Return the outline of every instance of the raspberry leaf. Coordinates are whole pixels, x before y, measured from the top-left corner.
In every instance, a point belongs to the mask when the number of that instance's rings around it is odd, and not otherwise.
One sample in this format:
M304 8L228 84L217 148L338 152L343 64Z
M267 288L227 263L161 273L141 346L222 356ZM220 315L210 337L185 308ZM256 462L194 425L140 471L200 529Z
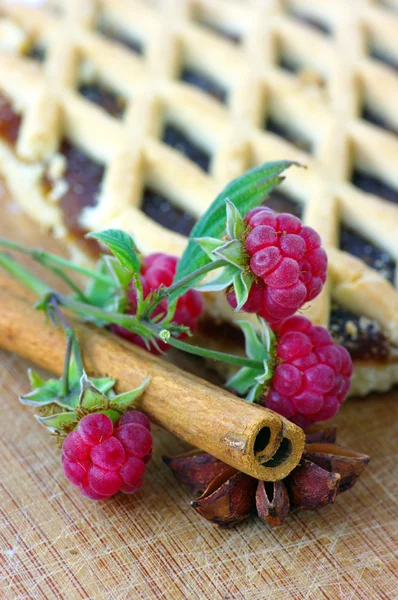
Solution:
M111 399L110 404L111 408L116 410L120 412L124 412L129 409L135 407L135 401L142 395L150 381L150 377L148 375L139 387L124 393L118 395Z
M226 213L225 202L227 198L242 214L259 205L282 180L280 176L286 169L296 163L289 161L277 161L264 164L249 171L233 181L223 190L196 224L192 230L189 243L178 264L174 282L176 283L194 271L202 267L211 261L208 256L194 240L194 238L209 237L222 237L226 231ZM196 280L193 280L172 292L169 297L171 301L186 292Z
M80 381L80 387L79 406L89 409L94 410L99 409L107 404L105 395L100 391L88 377L84 371Z
M100 260L97 268L97 272L111 278L118 285L114 286L110 286L107 282L100 279L90 279L85 295L91 305L113 312L123 313L127 304L127 289L132 277L131 272L121 265L114 256L103 256ZM85 320L93 323L102 328L106 323L95 317L87 316Z
M132 238L124 231L116 229L109 229L101 232L96 232L88 234L86 237L95 239L107 246L118 260L121 265L133 273L139 273L140 269L140 260L138 256L138 251Z
M234 239L223 244L214 250L213 253L217 258L221 258L241 269L244 269L246 261L243 242L236 239Z
M208 237L203 237L201 238L194 238L194 240L206 254L208 258L212 261L216 260L215 252L219 247L223 245L223 243L220 239Z
M227 381L226 386L231 389L235 390L238 394L243 395L247 393L249 389L253 386L254 380L256 376L257 371L255 369L248 367L243 367Z
M225 201L226 207L226 232L228 236L232 239L240 239L244 235L245 227L244 219L234 204L227 198Z
M247 301L251 287L254 281L254 276L250 273L239 272L234 276L233 283L235 294L236 295L237 305L235 309L234 308L235 312L241 310L243 306Z
M264 346L259 338L252 322L247 321L243 321L239 320L237 324L241 329L244 335L245 339L245 348L246 354L249 358L262 361L264 358Z
M43 406L48 404L55 403L59 404L60 395L61 389L61 384L58 380L51 379L43 383L41 387L37 387L27 394L20 396L20 400L23 404L33 406Z
M259 319L260 328L256 329L252 323L248 321L238 321L237 323L243 331L245 338L245 348L247 356L251 359L262 361L263 365L262 368L243 367L229 379L226 385L229 389L235 389L238 393L242 395L246 394L246 400L252 402L257 402L263 394L265 384L273 377L274 368L273 349L275 341L275 336L263 319Z
M240 272L239 268L232 265L222 268L222 269L215 278L210 281L194 286L194 289L201 292L212 292L221 291L227 288L233 284L234 276Z
M33 389L39 388L43 386L45 382L45 380L43 379L36 373L31 369L28 369L28 375L30 383Z
M68 431L72 430L77 423L76 413L72 412L65 412L47 416L34 415L37 420L43 425L52 433L56 433L64 431Z

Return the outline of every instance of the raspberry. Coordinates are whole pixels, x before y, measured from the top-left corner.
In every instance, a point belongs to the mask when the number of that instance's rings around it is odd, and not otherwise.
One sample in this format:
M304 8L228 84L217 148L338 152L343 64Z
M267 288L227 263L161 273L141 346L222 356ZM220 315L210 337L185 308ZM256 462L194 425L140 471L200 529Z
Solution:
M291 316L306 302L315 298L321 291L326 279L327 257L318 234L311 228L303 225L299 218L286 213L277 214L268 207L259 207L250 211L245 217L249 228L245 241L245 246L250 258L250 268L257 280L252 287L247 301L242 310L248 312L255 312L274 326ZM227 301L235 308L237 303L234 292L228 292Z
M65 475L70 482L79 487L82 494L92 499L99 500L105 500L119 491L130 494L140 489L147 462L150 460L152 451L152 438L149 421L143 413L131 410L123 414L114 426L110 418L102 413L91 414L84 417L80 422L78 428L70 433L65 439L62 449L62 463Z
M142 285L144 298L161 286L169 287L172 283L175 275L178 260L177 257L171 256L161 253L154 253L146 257L142 263L140 279ZM198 320L204 309L204 301L202 295L198 292L194 290L189 290L179 298L177 304L175 314L173 318L173 323L188 326L192 332L196 329ZM146 348L144 341L140 336L129 331L119 326L115 325L111 327L115 333L144 348ZM137 291L134 282L130 282L128 297L130 307L127 314L135 315L137 310ZM158 305L150 316L153 318L159 315L165 316L167 313L167 300L165 299ZM167 344L158 340L158 345L161 351L165 352L168 348ZM152 344L150 348L152 353L157 354L158 352ZM185 336L181 333L180 338Z
M327 329L314 325L303 316L293 316L285 321L275 331L279 337L276 350L277 364L268 394L264 400L264 405L304 428L309 427L312 423L328 419L335 415L348 392L352 370L351 357L345 348L334 343Z

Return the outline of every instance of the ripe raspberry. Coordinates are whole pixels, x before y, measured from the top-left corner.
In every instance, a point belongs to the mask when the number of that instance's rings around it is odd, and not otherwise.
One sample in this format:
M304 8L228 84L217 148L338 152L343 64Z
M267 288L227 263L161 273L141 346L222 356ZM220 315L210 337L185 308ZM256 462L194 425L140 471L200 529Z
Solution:
M178 258L161 253L154 253L146 257L142 264L140 277L142 285L144 298L152 291L154 291L162 285L168 287L172 284L176 270ZM188 326L192 332L196 329L198 320L204 309L204 301L202 295L198 292L194 290L189 290L178 299L176 310L173 319L173 323ZM119 335L140 346L146 348L144 341L140 336L129 331L119 326L113 326L113 330ZM128 314L136 315L137 305L137 291L134 283L131 282L128 294L130 306ZM156 308L150 316L153 318L159 315L165 316L167 313L167 301L165 298ZM167 351L168 345L163 342L158 340L158 345L161 351ZM151 353L158 354L157 350L151 345ZM184 337L183 333L180 338Z
M279 337L276 351L277 355L277 364L269 392L264 400L264 405L304 428L308 427L314 422L326 420L335 415L348 392L352 370L351 357L345 348L334 343L327 329L314 325L307 319L301 316L294 316L283 322L278 328L276 332Z
M119 491L126 493L133 493L141 487L146 464L151 459L152 445L152 438L149 421L145 415L137 411L126 411L114 425L109 417L100 413L87 415L80 422L78 428L70 433L65 439L62 449L62 462L65 475L70 482L79 487L82 494L92 499L105 500Z
M277 214L268 207L259 207L250 211L245 217L250 229L246 237L245 246L250 258L250 268L257 280L252 286L248 300L242 309L247 312L255 312L272 324L276 324L294 314L304 303L313 299L319 294L326 279L327 263L326 253L321 247L320 236L311 228L303 225L299 218L287 213ZM236 309L236 295L232 292L227 295L228 302Z

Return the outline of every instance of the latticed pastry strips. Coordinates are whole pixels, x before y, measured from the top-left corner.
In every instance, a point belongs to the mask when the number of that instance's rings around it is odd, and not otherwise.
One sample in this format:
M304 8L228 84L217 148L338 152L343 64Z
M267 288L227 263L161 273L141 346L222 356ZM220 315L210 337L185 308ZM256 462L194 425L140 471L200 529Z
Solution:
M277 210L303 211L304 221L318 230L329 253L331 283L304 313L316 322L327 324L351 352L356 364L353 392L365 394L371 389L386 389L398 380L398 295L393 286L395 262L398 257L398 152L396 99L398 95L398 33L397 1L345 0L292 0L285 2L256 0L176 0L147 2L136 0L65 0L47 8L31 8L3 2L0 29L0 168L13 195L31 216L76 247L82 247L82 231L116 226L130 232L143 252L160 251L181 254L193 220L202 214L226 182L258 163L283 158L297 160L309 168L292 170L280 189L285 195L274 200ZM220 320L231 315L220 296L208 296L208 313Z

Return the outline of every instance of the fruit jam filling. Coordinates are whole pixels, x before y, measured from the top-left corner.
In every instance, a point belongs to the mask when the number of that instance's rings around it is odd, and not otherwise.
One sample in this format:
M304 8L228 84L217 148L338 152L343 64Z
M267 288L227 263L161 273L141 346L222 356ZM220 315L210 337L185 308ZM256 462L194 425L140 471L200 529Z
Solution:
M122 118L126 106L126 102L122 97L108 89L98 84L82 84L79 88L79 92L84 98L100 107L112 116L119 119Z
M11 147L15 148L21 122L21 116L16 113L12 106L11 102L4 96L0 94L0 138L6 141Z
M90 158L82 151L74 146L65 139L60 147L60 153L65 157L67 166L62 178L67 182L67 189L60 200L60 207L63 213L64 222L71 236L86 249L95 254L98 250L97 243L92 240L87 240L83 237L86 232L80 223L79 218L83 209L90 206L95 206L104 172L104 167Z
M142 43L135 39L134 40L130 37L120 31L117 31L113 26L109 24L104 22L100 22L97 29L103 36L131 50L137 54L142 55L143 53L143 47Z
M174 148L193 162L197 164L200 168L206 172L208 172L211 158L209 154L204 150L200 148L189 138L181 131L177 128L171 125L166 125L163 138L164 143Z
M189 235L196 221L195 218L186 212L176 207L161 195L149 188L144 191L143 203L141 208L146 215L166 228L177 233L187 236Z
M226 103L227 95L226 89L212 78L197 70L187 67L182 70L181 79L182 81L198 88L202 90L216 99L223 103Z

